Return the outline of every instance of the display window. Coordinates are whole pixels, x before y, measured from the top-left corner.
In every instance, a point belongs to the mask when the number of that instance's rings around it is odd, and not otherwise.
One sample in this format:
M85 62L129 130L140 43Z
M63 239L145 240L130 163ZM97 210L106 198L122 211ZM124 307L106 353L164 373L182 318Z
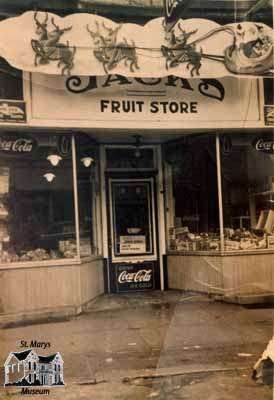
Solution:
M166 188L165 192L168 247L169 251L222 251L226 252L241 251L258 251L274 249L274 164L273 133L265 131L261 133L250 133L236 132L232 134L196 136L165 145L165 178ZM221 179L218 184L218 173Z
M91 166L85 168L81 161L81 152L72 151L76 142L69 136L58 136L42 134L32 135L10 133L0 135L0 263L40 262L54 260L75 260L82 256L94 254L94 236L92 231L95 213L92 209L92 201L93 195Z
M96 144L91 142L89 138L84 136L76 136L77 174L78 203L79 217L80 256L84 257L98 254L97 229L98 224L97 219L96 204L96 200L98 184L98 173L97 169L98 163L98 153Z
M184 251L218 251L220 248L220 238L217 182L216 167L216 157L215 140L214 136L206 135L201 136L189 137L183 140L168 144L165 148L165 166L167 229L168 244L169 250Z
M221 147L222 188L224 224L224 245L226 251L241 250L260 250L270 248L274 248L273 244L274 236L274 166L273 133L255 133L257 134L237 133L230 135L221 136Z

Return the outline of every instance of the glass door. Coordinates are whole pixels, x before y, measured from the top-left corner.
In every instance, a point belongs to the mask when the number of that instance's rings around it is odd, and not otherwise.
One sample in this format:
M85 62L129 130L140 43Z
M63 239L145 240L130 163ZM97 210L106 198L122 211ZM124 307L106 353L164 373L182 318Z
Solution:
M146 290L150 290L156 288L157 262L157 242L155 212L154 178L136 179L119 179L109 178L109 237L110 275L112 291L117 292L122 292Z

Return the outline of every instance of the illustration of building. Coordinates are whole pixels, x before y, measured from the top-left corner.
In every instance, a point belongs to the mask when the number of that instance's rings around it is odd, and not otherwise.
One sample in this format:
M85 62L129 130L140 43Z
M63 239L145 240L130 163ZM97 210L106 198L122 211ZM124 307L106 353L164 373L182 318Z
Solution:
M10 353L4 365L5 371L5 386L49 386L64 385L63 370L63 361L60 353L59 352L50 356L38 356L34 350L30 349L30 350L19 352L14 352Z

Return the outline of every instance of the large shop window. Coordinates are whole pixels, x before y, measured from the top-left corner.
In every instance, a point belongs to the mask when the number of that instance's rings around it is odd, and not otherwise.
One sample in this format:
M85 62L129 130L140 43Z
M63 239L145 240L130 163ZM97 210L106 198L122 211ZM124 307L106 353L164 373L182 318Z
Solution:
M274 169L273 136L272 132L267 134L262 132L254 134L238 133L231 135L226 135L221 137L222 182L223 194L224 230L225 239L224 243L226 251L241 250L260 250L268 248L274 248L274 213L273 209L274 199Z
M80 159L78 174L72 173L77 164L73 161L72 142L71 136L58 136L41 134L35 135L0 134L0 263L37 262L43 261L76 259L80 257L78 242L81 248L85 246L85 254L92 254L93 249L92 245L93 237L91 233L92 218L89 203L92 197L89 187L90 180L87 176L91 168L86 168L87 172L83 172ZM75 208L75 190L73 177L78 175L80 207L84 210L80 213L78 229ZM78 232L81 240L76 240Z
M216 167L216 157L215 140L214 136L204 135L199 137L190 137L178 142L168 144L165 148L165 160L166 204L168 232L167 233L169 250L184 251L218 251L220 248L220 239L217 182Z
M76 137L77 163L77 174L78 196L79 222L80 248L80 255L83 257L98 254L97 227L98 226L96 208L96 193L98 190L98 169L97 171L98 159L97 148L95 144L91 142L89 138L84 136Z

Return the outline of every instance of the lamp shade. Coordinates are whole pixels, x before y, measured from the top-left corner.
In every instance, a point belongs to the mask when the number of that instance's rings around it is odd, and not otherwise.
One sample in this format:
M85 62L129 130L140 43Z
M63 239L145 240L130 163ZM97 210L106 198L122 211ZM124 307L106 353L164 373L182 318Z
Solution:
M94 162L95 161L93 157L89 156L84 156L86 157L82 157L81 160L81 161L86 168L90 167Z
M48 162L49 160L52 165L53 166L57 166L62 159L63 158L59 155L57 154L50 154L47 158Z
M47 180L47 182L51 183L56 177L57 176L52 173L47 173L43 175L46 180Z

